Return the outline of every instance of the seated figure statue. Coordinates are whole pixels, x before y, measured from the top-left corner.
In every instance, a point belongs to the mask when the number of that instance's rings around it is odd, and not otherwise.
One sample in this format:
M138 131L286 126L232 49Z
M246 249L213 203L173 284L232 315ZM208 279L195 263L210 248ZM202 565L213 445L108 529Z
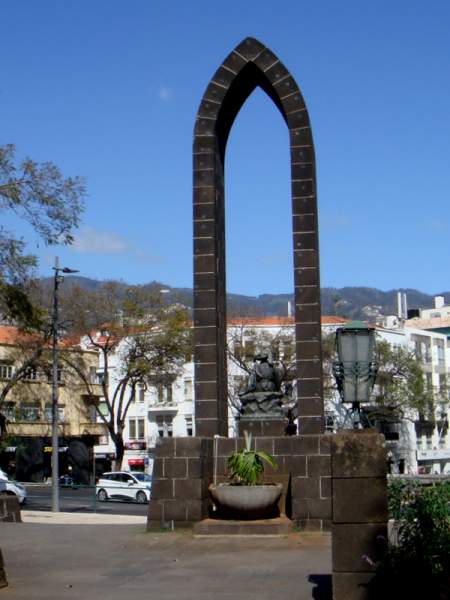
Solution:
M244 391L238 394L241 404L241 414L254 414L281 415L284 395L280 390L281 380L279 372L269 360L268 352L262 352L254 356L254 360L253 367L248 379L247 385Z

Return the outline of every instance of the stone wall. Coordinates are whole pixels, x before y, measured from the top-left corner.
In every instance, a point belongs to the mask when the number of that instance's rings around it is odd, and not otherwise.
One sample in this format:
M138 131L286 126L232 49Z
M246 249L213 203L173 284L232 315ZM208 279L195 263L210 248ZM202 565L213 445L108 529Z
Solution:
M158 529L162 527L186 527L208 517L212 508L207 488L214 480L214 473L219 483L227 480L226 465L228 456L233 452L244 447L244 438L160 438L156 447L151 498L148 517L148 529ZM266 480L283 483L283 494L280 504L280 512L290 518L304 530L330 530L332 518L330 444L330 435L305 435L304 436L260 437L255 438L256 449L263 450L273 455L278 470L266 469Z

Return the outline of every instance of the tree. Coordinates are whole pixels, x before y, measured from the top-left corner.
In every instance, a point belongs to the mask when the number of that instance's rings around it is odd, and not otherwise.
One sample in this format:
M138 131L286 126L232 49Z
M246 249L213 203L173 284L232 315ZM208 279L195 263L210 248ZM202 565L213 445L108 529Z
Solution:
M184 308L180 306L165 306L156 294L149 294L137 286L128 289L126 295L121 294L117 284L107 283L94 293L73 289L70 298L65 298L65 308L75 316L74 331L84 336L85 342L89 348L98 352L100 356L101 372L100 381L102 392L101 399L95 394L93 386L96 380L89 376L82 353L62 356L62 361L79 376L86 390L86 401L95 407L99 420L106 425L115 447L116 466L120 467L124 454L124 441L123 437L127 413L140 387L145 389L162 384L172 383L180 372L191 349L190 333Z
M11 212L30 224L46 245L69 244L73 241L73 231L79 224L85 193L85 185L83 179L76 177L64 178L57 166L50 162L38 163L28 158L18 162L15 155L15 145L9 144L0 147L0 210ZM33 326L38 325L40 314L33 305L27 293L26 283L32 269L37 263L36 256L26 253L26 243L0 226L0 311L4 317Z

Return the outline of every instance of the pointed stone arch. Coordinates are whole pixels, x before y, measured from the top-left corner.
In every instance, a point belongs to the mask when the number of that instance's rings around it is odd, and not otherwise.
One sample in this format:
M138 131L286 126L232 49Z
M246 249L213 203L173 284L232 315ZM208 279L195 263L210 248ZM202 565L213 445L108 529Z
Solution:
M227 140L235 118L244 102L257 86L261 87L278 107L288 127L290 136L293 248L294 256L295 319L297 386L301 434L323 433L323 396L321 354L321 320L318 233L314 147L308 113L300 91L293 77L273 52L254 38L245 38L229 55L214 74L203 96L197 115L194 133L193 156L194 266L194 339L196 436L227 435L226 298L224 164Z

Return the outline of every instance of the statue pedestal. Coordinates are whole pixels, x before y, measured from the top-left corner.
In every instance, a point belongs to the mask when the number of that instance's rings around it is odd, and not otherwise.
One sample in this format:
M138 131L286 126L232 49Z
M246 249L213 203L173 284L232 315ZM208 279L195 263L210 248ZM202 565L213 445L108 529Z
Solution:
M267 416L257 417L253 415L242 415L238 423L238 436L243 438L245 430L252 434L254 439L256 437L261 437L284 436L287 423L285 419Z

